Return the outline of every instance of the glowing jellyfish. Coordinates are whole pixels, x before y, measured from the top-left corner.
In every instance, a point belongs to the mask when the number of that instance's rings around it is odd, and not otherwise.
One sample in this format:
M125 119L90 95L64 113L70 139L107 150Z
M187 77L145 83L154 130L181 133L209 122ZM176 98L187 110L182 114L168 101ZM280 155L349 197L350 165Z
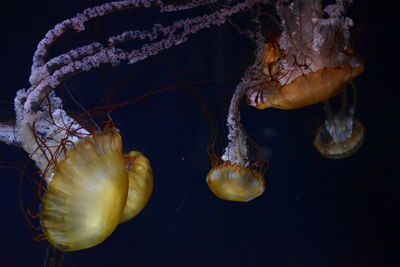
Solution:
M97 133L92 137L87 137L66 153L65 158L56 164L54 173L42 200L40 216L40 222L47 240L58 249L64 251L80 250L94 246L105 240L115 229L120 222L126 204L129 184L128 175L123 159L121 137L116 130L112 129L103 133Z
M290 3L282 0L277 2L276 9L281 21L281 35L276 39L271 38L264 48L263 53L264 63L258 78L258 84L253 88L246 91L248 104L259 109L271 108L286 109L295 109L321 102L336 95L345 89L351 80L363 72L364 68L363 60L355 54L349 42L350 33L349 29L353 24L351 19L344 16L346 0L339 0L334 4L326 6L322 12L321 1L315 0L296 0Z
M211 191L218 197L225 200L243 202L247 202L261 195L265 189L264 175L262 171L228 161L217 162L214 167L208 173L206 181Z
M324 108L327 118L323 124L319 128L315 137L313 144L317 151L324 157L334 159L339 159L348 157L355 153L362 145L365 139L365 129L361 122L358 119L354 118L354 114L356 101L356 92L353 86L353 101L348 105L347 92L342 92L341 106L338 112L334 113L330 104L329 101L324 102Z
M136 216L145 207L151 196L153 188L153 175L149 160L141 153L136 151L132 151L125 155L125 163L128 173L129 183L129 187L127 199L126 203L125 208L122 215L121 222L124 222L129 220Z
M95 246L105 240L115 229L119 223L132 219L144 208L150 197L153 186L153 177L149 161L140 152L130 152L125 159L122 153L122 144L121 137L115 127L100 133L96 133L83 139L67 152L64 158L55 164L47 189L42 199L40 215L40 221L45 237L53 246L62 251L71 251L80 250Z
M236 88L230 103L227 121L228 133L228 143L223 154L220 158L216 155L212 155L212 168L207 175L206 181L211 191L218 197L225 200L244 202L249 201L263 194L266 185L264 180L265 162L259 152L255 145L249 145L249 141L245 131L240 121L240 112L239 108L241 99L250 82L253 70L259 63L257 60L246 72L245 76ZM261 47L259 43L264 39L258 37L258 47Z

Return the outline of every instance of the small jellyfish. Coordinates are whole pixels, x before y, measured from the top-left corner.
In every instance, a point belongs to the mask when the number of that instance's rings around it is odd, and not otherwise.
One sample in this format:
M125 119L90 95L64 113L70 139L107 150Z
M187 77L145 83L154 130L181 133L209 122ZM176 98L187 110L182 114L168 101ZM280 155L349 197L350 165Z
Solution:
M240 114L239 105L244 92L247 88L247 75L237 87L230 103L229 112L227 121L228 131L228 143L222 156L219 158L213 150L209 151L211 156L212 168L207 175L206 181L211 191L218 197L225 200L243 202L247 202L263 194L265 187L264 173L266 162L262 156L259 148L255 143L253 144L247 135L240 121Z
M271 108L286 109L295 109L321 102L338 94L345 89L349 82L364 71L364 60L356 54L349 43L350 34L349 29L354 23L351 19L343 15L348 1L344 0L337 0L335 4L329 5L322 10L320 0L295 0L288 4L288 1L281 0L277 2L276 9L281 21L281 35L269 38L264 50L264 63L258 78L258 85L246 92L248 104L259 109Z
M228 161L223 161L219 164L216 164L208 173L206 181L211 191L218 197L225 200L243 202L247 202L259 196L264 192L265 188L264 173L254 168L244 166Z
M323 124L319 128L315 138L313 144L317 151L324 157L332 159L340 159L348 157L355 153L362 145L365 139L365 129L361 122L354 117L356 98L355 88L353 86L353 102L347 107L347 93L346 91L342 93L341 105L340 109L337 113L333 113L332 108L328 100L324 102L324 109L327 115L327 118Z

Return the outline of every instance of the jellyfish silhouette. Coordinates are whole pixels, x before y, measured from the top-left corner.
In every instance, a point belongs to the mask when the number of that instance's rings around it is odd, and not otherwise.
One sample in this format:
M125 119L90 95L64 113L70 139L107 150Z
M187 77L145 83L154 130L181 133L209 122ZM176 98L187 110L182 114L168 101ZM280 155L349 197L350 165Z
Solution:
M357 96L354 84L351 89L352 93L351 101L348 98L348 91L342 92L340 111L334 112L331 105L327 99L324 103L324 110L326 114L326 120L319 128L315 137L313 144L317 151L324 157L334 159L340 159L348 157L355 153L362 145L365 139L366 133L365 129L361 122L354 117Z

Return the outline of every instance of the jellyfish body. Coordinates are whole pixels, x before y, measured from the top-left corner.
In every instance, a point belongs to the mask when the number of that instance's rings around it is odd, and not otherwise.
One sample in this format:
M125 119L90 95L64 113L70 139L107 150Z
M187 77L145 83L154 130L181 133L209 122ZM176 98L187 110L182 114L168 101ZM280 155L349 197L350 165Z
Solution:
M139 152L133 151L124 156L122 152L122 145L121 136L114 127L101 133L96 133L77 143L74 148L67 152L65 158L55 164L54 174L42 199L40 218L41 225L46 238L53 246L62 251L72 251L85 249L96 245L104 241L115 229L119 223L130 220L142 210L150 198L153 186L153 176L149 160Z
M121 218L121 222L125 222L131 219L137 215L145 207L149 200L152 193L153 187L153 176L152 171L149 160L141 153L136 151L132 151L125 155L126 169L127 167L129 182L129 187L127 199L125 207Z
M348 157L357 152L364 142L366 134L365 128L359 120L355 118L355 112L357 100L357 95L356 88L352 82L350 88L342 92L337 112L334 110L329 100L326 100L323 105L326 118L323 124L319 127L316 135L313 144L316 149L323 157L333 159L340 159Z
M80 250L94 246L105 240L114 230L120 222L127 199L128 189L128 176L123 159L121 137L116 129L103 133L97 133L92 137L88 137L77 144L75 148L68 151L65 159L56 164L56 171L42 200L40 216L41 224L45 235L49 242L58 249L64 251Z
M247 89L248 79L247 74L245 77L237 86L233 95L230 103L227 121L228 133L228 143L224 150L224 154L219 157L215 151L212 142L209 151L211 157L212 169L207 173L206 181L210 189L218 198L231 201L247 202L263 194L265 190L265 185L264 174L266 162L261 154L258 146L249 139L240 121L240 102L245 90Z
M278 38L267 43L264 50L264 62L260 77L261 83L256 87L246 92L248 104L259 109L271 108L286 109L295 109L321 102L336 95L346 88L349 82L364 71L364 61L354 53L349 43L349 29L352 25L352 20L343 16L345 8L343 1L339 1L335 4L327 6L324 10L328 18L323 18L320 1L296 0L288 5L282 1L278 1L277 10L282 22L282 33Z
M261 195L265 189L265 183L263 173L249 168L228 162L225 162L212 168L207 175L206 181L211 191L218 197L225 200L243 202L247 202Z
M365 129L359 120L355 119L351 120L349 118L345 119L339 119L337 118L333 120L327 120L323 125L319 127L313 144L317 151L324 157L332 159L340 159L348 157L355 153L362 145L365 139Z

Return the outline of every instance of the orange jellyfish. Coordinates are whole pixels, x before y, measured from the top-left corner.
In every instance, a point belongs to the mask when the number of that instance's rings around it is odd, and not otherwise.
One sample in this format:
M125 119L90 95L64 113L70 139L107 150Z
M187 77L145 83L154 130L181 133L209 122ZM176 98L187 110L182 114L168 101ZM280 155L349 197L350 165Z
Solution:
M211 152L212 168L207 175L206 181L211 191L218 197L225 200L243 202L247 202L263 194L265 187L264 173L266 164L257 146L251 143L240 121L240 112L239 108L241 99L247 87L248 79L247 75L237 87L231 100L227 121L228 131L228 143L222 156L218 157L211 147Z
M321 0L295 0L288 5L287 1L281 0L277 2L276 9L281 21L281 35L276 38L270 38L269 43L265 44L263 52L264 63L258 76L259 82L257 86L246 91L248 104L259 109L271 108L286 109L295 109L321 102L334 96L344 90L349 82L364 71L364 62L353 50L349 42L350 33L349 29L353 24L351 19L344 16L346 1L338 1L334 4L326 6L322 11Z
M247 202L263 194L265 188L265 184L263 166L253 165L244 165L228 159L224 160L216 160L212 162L212 168L207 175L206 181L211 191L219 198L225 200L243 202Z

